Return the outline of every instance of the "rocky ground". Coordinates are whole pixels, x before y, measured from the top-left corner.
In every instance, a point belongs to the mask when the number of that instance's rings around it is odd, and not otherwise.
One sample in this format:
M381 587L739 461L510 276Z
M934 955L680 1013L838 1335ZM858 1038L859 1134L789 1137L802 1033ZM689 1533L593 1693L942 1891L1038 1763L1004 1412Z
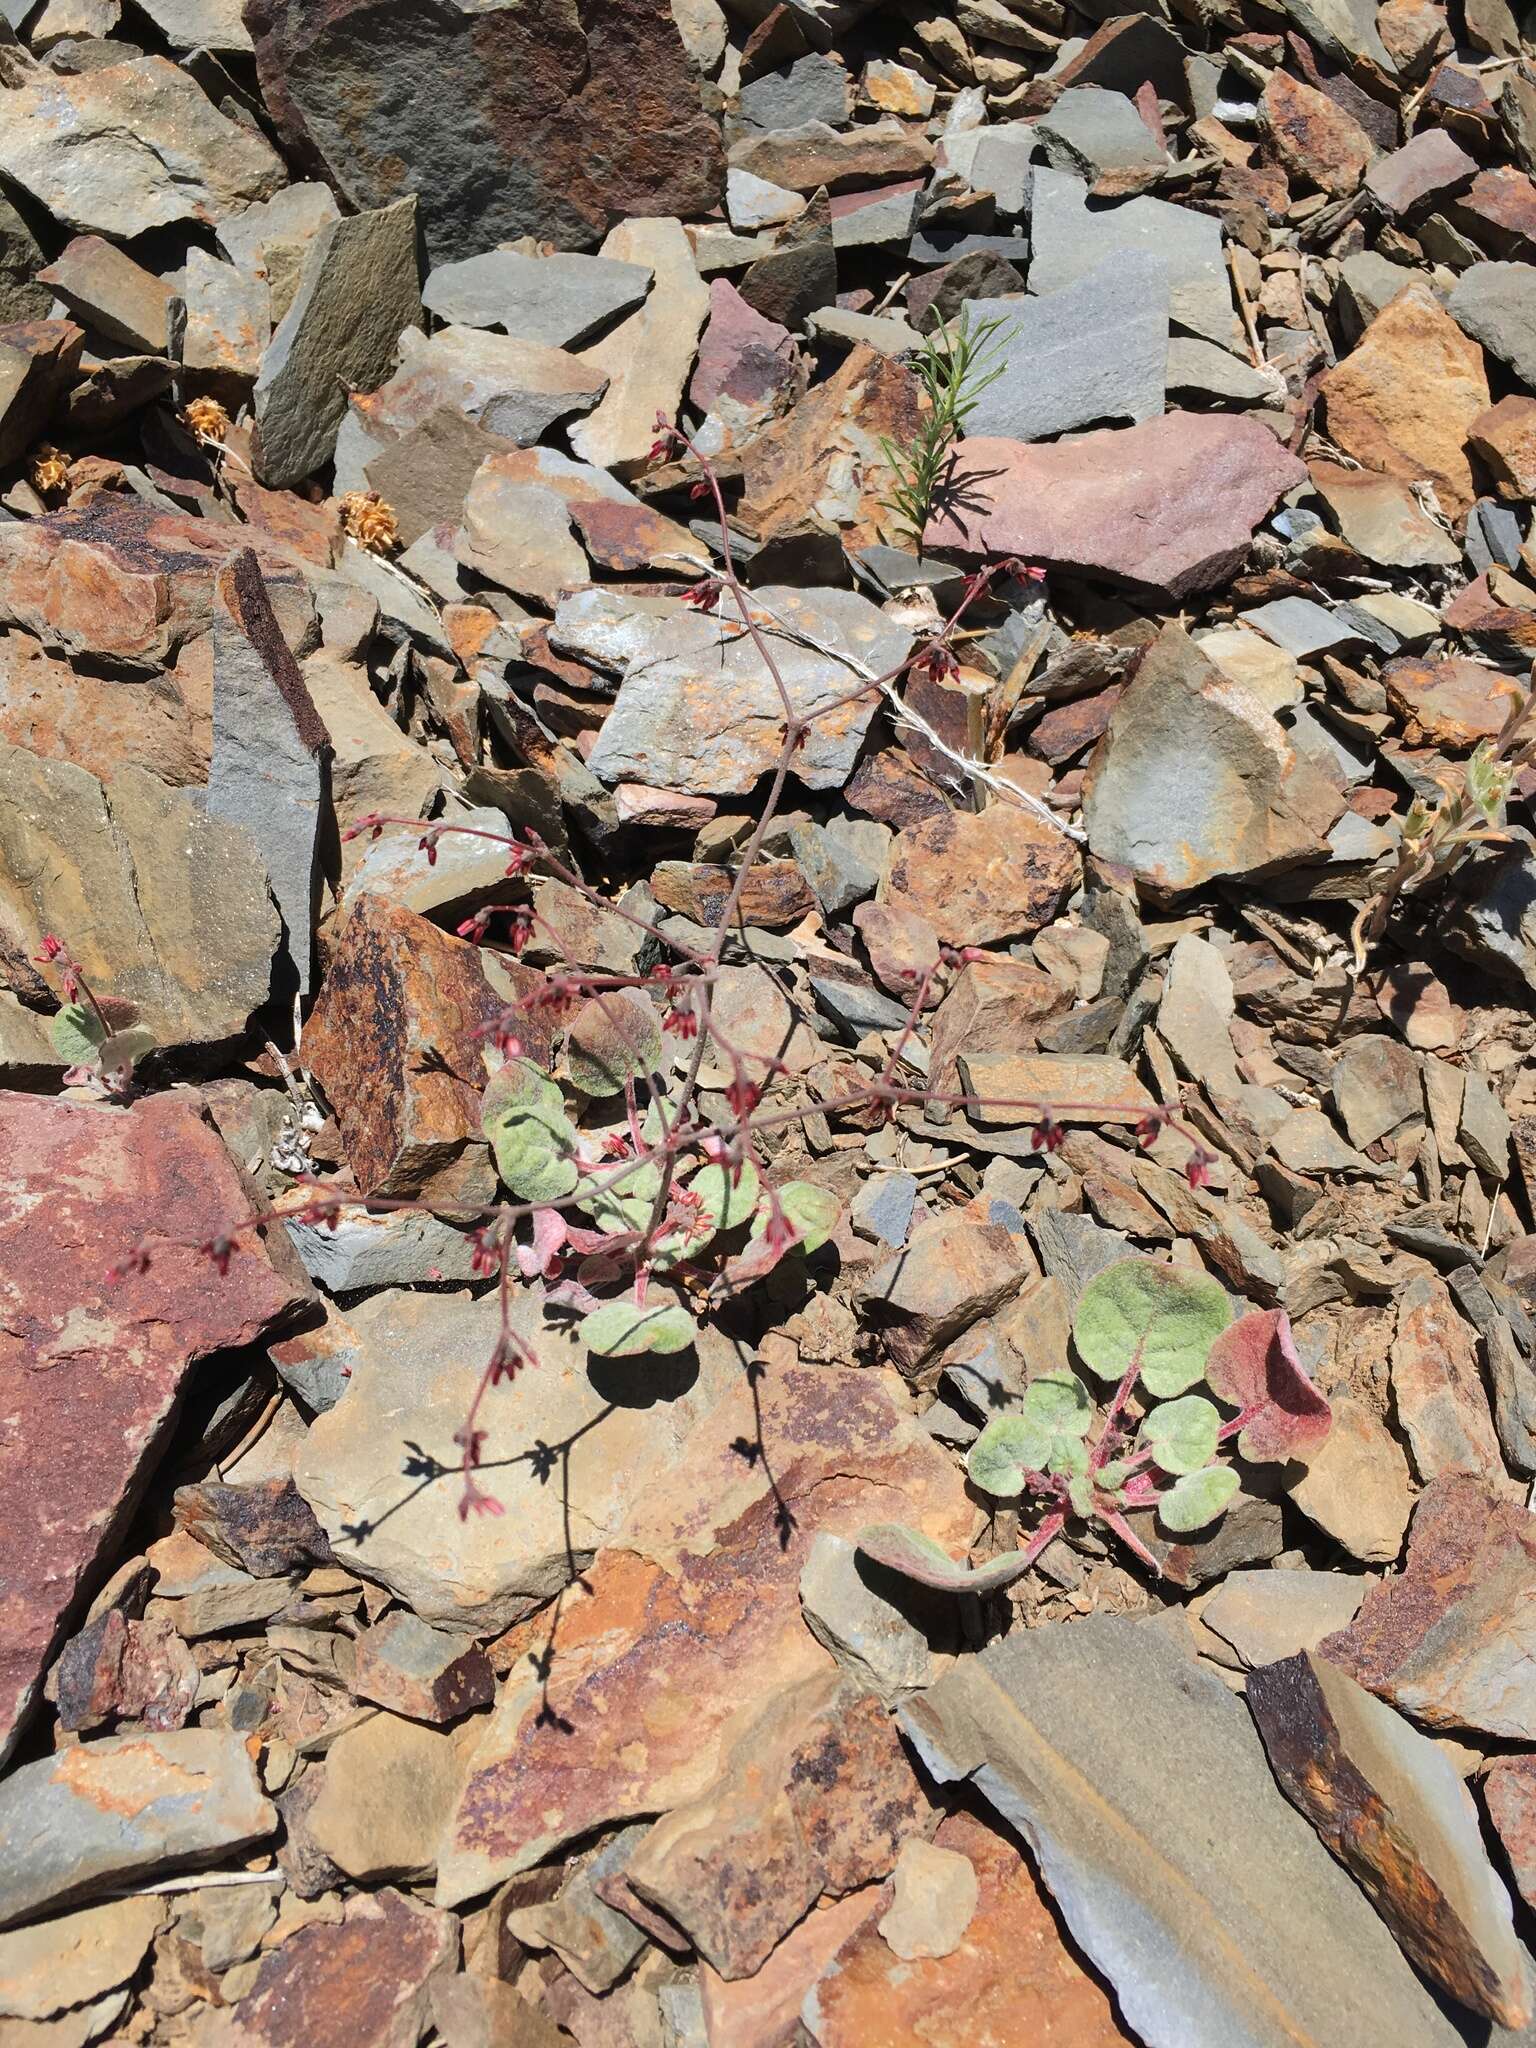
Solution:
M1536 643L1536 52L1504 0L1158 0L1120 16L1098 0L327 0L0 0L0 2048L524 2048L1432 2048L1536 2041L1536 1062L1536 773L1523 696ZM991 357L921 533L896 505L935 336L994 320ZM628 1067L592 1035L618 1002L646 1048Z

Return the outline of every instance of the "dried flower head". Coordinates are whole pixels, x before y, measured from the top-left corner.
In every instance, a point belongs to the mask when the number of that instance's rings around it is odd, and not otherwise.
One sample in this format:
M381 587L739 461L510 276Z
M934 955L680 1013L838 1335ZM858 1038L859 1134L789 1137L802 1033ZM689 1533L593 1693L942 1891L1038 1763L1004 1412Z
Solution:
M396 513L375 490L354 490L343 495L340 501L345 529L349 536L366 549L377 554L388 553L398 546L400 537Z
M68 490L71 464L68 457L51 444L44 442L36 445L29 462L28 477L33 489L44 499L60 496Z
M220 443L224 441L232 424L229 414L223 404L208 395L191 399L182 411L181 418L183 423L198 439Z

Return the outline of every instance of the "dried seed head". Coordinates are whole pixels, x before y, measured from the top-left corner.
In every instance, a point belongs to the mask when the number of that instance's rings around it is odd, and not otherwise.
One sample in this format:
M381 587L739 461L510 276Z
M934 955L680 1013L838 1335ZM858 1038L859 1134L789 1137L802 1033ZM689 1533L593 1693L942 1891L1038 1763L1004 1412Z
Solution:
M182 411L181 418L183 423L198 439L223 443L233 423L226 409L215 397L203 396L191 400Z
M356 490L344 494L340 501L346 533L362 547L377 554L389 553L398 546L400 537L397 517L394 509L373 490Z
M46 499L63 495L68 489L71 465L68 457L50 443L38 443L33 451L29 462L28 475L30 483L40 496Z

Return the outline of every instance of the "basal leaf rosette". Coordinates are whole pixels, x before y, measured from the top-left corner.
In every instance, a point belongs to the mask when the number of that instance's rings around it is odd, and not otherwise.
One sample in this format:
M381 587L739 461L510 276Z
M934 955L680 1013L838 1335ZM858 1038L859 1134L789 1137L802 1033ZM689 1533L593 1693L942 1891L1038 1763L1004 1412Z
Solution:
M1084 1440L1093 1418L1093 1405L1087 1390L1073 1374L1062 1372L1043 1375L1030 1383L1015 1410L992 1418L967 1453L967 1474L979 1489L995 1498L1013 1499L1024 1491L1031 1473L1056 1473L1073 1480L1084 1478L1088 1462Z
M1232 1319L1230 1305L1222 1285L1207 1274L1138 1256L1117 1261L1097 1275L1083 1291L1074 1323L1074 1343L1080 1359L1097 1377L1117 1383L1135 1365L1143 1388L1159 1400L1183 1395L1203 1377L1210 1347Z

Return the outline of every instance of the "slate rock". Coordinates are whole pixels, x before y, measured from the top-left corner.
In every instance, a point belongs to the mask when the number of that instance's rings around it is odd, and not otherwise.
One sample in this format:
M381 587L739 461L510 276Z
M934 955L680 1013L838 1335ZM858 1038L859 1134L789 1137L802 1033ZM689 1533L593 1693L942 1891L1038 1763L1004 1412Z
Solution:
M892 1879L892 1904L878 1924L880 1934L894 1953L904 1961L938 1958L954 1953L974 1917L979 1898L979 1886L974 1864L965 1855L913 1837L902 1844Z
M270 1835L278 1824L275 1810L263 1796L243 1737L216 1729L186 1729L164 1734L143 1733L84 1743L14 1770L0 1785L0 1924L8 1925L46 1906L63 1906L114 1886L250 1848Z
M246 548L217 578L213 630L213 735L206 807L208 816L244 829L258 846L284 926L284 949L298 993L307 994L312 984L314 928L320 904L322 838L329 824L329 735L278 622L254 552Z
M1227 347L1239 342L1223 254L1220 224L1214 218L1145 194L1108 207L1089 207L1089 189L1082 180L1057 170L1036 167L1031 211L1029 289L1036 294L1050 294L1084 277L1104 262L1131 251L1151 252L1167 270L1173 326Z
M899 1717L928 1769L943 1782L966 1778L1025 1839L1075 1941L1110 1982L1129 2027L1151 2048L1275 2048L1302 2031L1321 2048L1346 2048L1386 2036L1450 2048L1461 2036L1438 2010L1359 1891L1278 1792L1247 1714L1222 1681L1193 1667L1161 1628L1123 1618L1101 1616L1055 1628L1016 1633L957 1665Z
M1159 892L1179 892L1221 875L1264 873L1316 856L1342 805L1337 789L1307 757L1298 754L1274 716L1257 698L1222 676L1181 629L1170 624L1145 653L1135 678L1113 711L1108 731L1090 765L1083 807L1090 848L1101 858L1122 863Z
M540 1361L503 1387L486 1413L491 1457L507 1461L486 1474L484 1489L502 1502L504 1514L459 1514L460 1455L452 1438L463 1419L465 1375L484 1370L498 1341L499 1319L495 1300L387 1291L347 1310L363 1350L340 1402L311 1425L295 1467L295 1481L326 1531L339 1562L394 1591L421 1619L490 1631L504 1627L555 1595L614 1533L641 1474L670 1466L687 1428L722 1392L728 1366L715 1349L651 1376L651 1397L636 1401L613 1368L593 1362L571 1331L545 1322L538 1292L518 1290L513 1305L513 1329ZM567 1442L559 1481L552 1484L534 1447Z
M851 94L849 76L844 66L831 57L812 50L791 62L756 75L742 85L736 102L741 119L753 129L780 130L815 121L839 127L849 119Z
M1536 1864L1533 1860L1533 1849L1536 1845L1536 1757L1521 1755L1495 1758L1481 1783L1486 1808L1520 1896L1528 1906L1536 1889Z
M1370 1589L1355 1622L1319 1645L1320 1654L1423 1726L1438 1729L1468 1728L1530 1742L1536 1729L1536 1691L1515 1620L1528 1607L1536 1577L1536 1541L1525 1512L1485 1479L1454 1471L1437 1478L1421 1493L1413 1517L1404 1571Z
M0 462L13 462L44 435L62 395L77 372L84 336L81 329L71 321L51 320L16 323L0 329Z
M1344 107L1320 90L1295 79L1279 68L1269 71L1261 101L1262 116L1275 156L1283 167L1335 198L1347 197L1356 191L1376 151L1369 135Z
M930 143L893 121L840 133L825 122L809 121L791 128L743 136L729 151L730 164L791 190L810 194L823 186L831 193L925 174L932 155Z
M655 279L650 296L640 308L582 354L583 364L608 376L609 387L596 409L569 432L575 455L622 477L632 476L645 466L656 437L656 416L675 420L692 367L700 333L709 310L709 290L699 275L687 237L676 218L631 218L617 225L604 240L600 254L606 259L650 268Z
M526 1946L553 1950L583 1987L595 1996L609 1992L647 1946L647 1935L626 1912L616 1911L603 1895L602 1886L623 1887L623 1902L627 1908L634 1898L624 1885L624 1871L629 1857L649 1831L642 1823L609 1837L598 1850L569 1865L558 1894L553 1900L513 1909L507 1920L507 1931Z
M1344 539L1369 561L1384 567L1410 568L1451 565L1458 557L1454 540L1421 509L1406 479L1315 461L1309 465L1313 485L1334 516Z
M1386 1136L1409 1118L1422 1113L1422 1078L1419 1058L1399 1040L1378 1034L1362 1034L1349 1038L1335 1066L1331 1083L1332 1100L1352 1145L1363 1148Z
M1437 1276L1421 1272L1412 1276L1397 1298L1397 1317L1390 1361L1393 1399L1399 1425L1406 1434L1417 1473L1425 1482L1453 1472L1502 1477L1502 1459L1482 1377L1476 1332L1460 1317L1446 1284Z
M343 1204L335 1226L289 1222L283 1226L306 1272L332 1295L358 1290L403 1287L428 1281L462 1283L477 1276L472 1232L447 1220L419 1212L378 1213L358 1204ZM306 1374L301 1393L313 1383ZM332 1384L329 1371L321 1385Z
M652 568L687 574L702 569L707 556L687 531L634 496L604 468L574 460L551 448L524 448L488 457L476 472L463 506L463 522L455 546L459 560L482 576L521 595L555 605L566 591L590 582L589 558L616 571Z
M496 328L515 338L547 348L574 349L642 302L652 286L652 267L608 257L559 252L536 258L511 248L496 248L471 257L438 265L428 277L422 295L424 306L445 323L478 329Z
M444 1732L390 1713L379 1713L341 1732L328 1748L318 1793L304 1817L309 1838L339 1869L358 1881L429 1874L434 1865L437 1842L450 1816L462 1774L454 1738Z
M342 0L317 20L304 0L256 0L249 18L264 101L300 158L320 164L354 208L382 208L412 190L420 195L424 239L433 263L469 257L527 233L568 248L596 243L617 220L645 214L698 218L717 204L723 178L718 126L704 111L669 8L657 0L616 0L597 16L584 16L571 0L531 13L517 0L434 0L424 12L416 0Z
M1078 873L1079 861L1074 841L1032 812L999 799L980 812L946 811L899 832L892 841L879 899L883 906L923 917L943 943L962 946L1030 935L1052 922Z
M483 1650L463 1634L434 1628L407 1609L395 1609L356 1636L356 1665L351 1687L358 1696L418 1720L436 1724L450 1723L494 1700L494 1674Z
M662 623L644 657L632 663L587 763L606 784L633 781L659 788L715 795L745 792L773 768L782 746L783 702L750 637L731 627L730 600L722 599L721 617L696 612ZM770 585L753 590L753 612L784 623L785 630L765 629L791 701L802 716L849 695L868 675L885 673L901 662L911 645L911 634L855 592ZM872 692L813 720L796 762L796 777L811 789L840 788L848 777L878 700ZM792 636L804 634L817 643L809 648Z
M1536 385L1536 266L1524 263L1491 261L1471 264L1458 278L1448 301L1449 311L1459 326L1514 372L1525 387Z
M188 75L164 58L150 56L74 74L41 73L25 84L8 87L0 143L0 172L69 229L123 240L178 221L214 225L251 202L270 198L286 180L282 162L257 130L218 111Z
M235 1484L212 1481L177 1488L174 1499L175 1522L226 1563L257 1577L278 1576L332 1563L330 1549L310 1510L297 1493L290 1475L285 1475Z
M1030 1273L1025 1251L1004 1227L963 1214L950 1214L919 1224L908 1245L870 1274L860 1289L860 1303L881 1335L886 1350L903 1372L913 1376L928 1357L1013 1296Z
M0 198L0 321L10 322L46 318L52 301L52 293L34 280L44 262L44 254L23 217L8 200Z
M889 1596L897 1590L892 1576L869 1564L846 1538L823 1531L814 1542L799 1581L800 1601L808 1629L831 1654L841 1669L889 1707L931 1683L937 1666L926 1635Z
M741 281L741 296L752 308L771 321L798 331L818 310L832 308L838 285L836 222L826 193L820 189L809 201L803 213L781 233L777 245L751 264Z
M350 388L371 389L383 382L395 365L400 331L421 323L416 201L411 197L395 205L330 223L319 231L307 252L299 290L266 350L253 395L256 429L253 446L256 474L271 486L298 485L332 457Z
M169 312L173 294L167 284L99 236L89 235L74 238L51 265L39 270L38 277L94 336L103 336L133 352L164 353L167 347Z
M914 327L921 333L929 333L940 324L953 318L962 306L972 300L1023 295L1024 277L1012 264L999 257L984 254L965 257L919 275L906 287L906 300Z
M972 327L993 318L1002 324L987 345L987 360L1003 373L980 392L966 433L1030 441L1077 428L1110 422L1150 420L1162 415L1168 354L1168 280L1162 260L1150 252L1128 251L1044 298L1008 299L975 298L967 303L965 318Z
M1059 93L1049 110L1035 125L1048 162L1054 170L1069 172L1094 183L1109 173L1122 175L1113 181L1116 193L1135 190L1135 181L1124 178L1126 172L1150 178L1168 165L1167 151L1157 142L1128 94L1095 85L1072 85Z
M1247 551L1255 528L1284 492L1304 479L1305 469L1260 424L1244 418L1173 412L1128 428L1085 434L1069 444L1027 447L1009 440L978 437L963 442L924 537L925 548L951 550L967 557L1014 553L1027 561L1174 597L1211 589L1231 576Z
M1425 204L1446 198L1468 183L1477 170L1476 160L1467 154L1445 128L1428 127L1414 134L1403 147L1377 159L1366 172L1365 185L1372 198L1392 217L1402 216Z
M439 527L456 527L475 475L489 456L508 452L516 443L487 431L454 407L443 406L428 414L422 422L388 444L364 466L367 483L394 510L400 541L405 548Z
M161 1932L169 1917L166 1901L153 1897L129 1897L79 1909L0 1934L0 2013L10 2019L43 2022L74 2008L93 2006L136 1974L155 1936Z
M218 1050L235 1044L268 998L281 925L257 848L243 829L206 815L185 791L169 789L142 769L125 764L107 785L63 762L46 761L19 748L0 746L0 903L27 952L35 952L46 932L62 932L97 994L133 1002L161 1047ZM206 878L216 871L220 887L210 891Z
M1311 1649L1324 1637L1352 1621L1365 1591L1364 1578L1328 1571L1262 1569L1234 1571L1201 1603L1199 1621L1233 1648L1240 1666L1251 1672Z
M1508 1895L1487 1861L1474 1806L1455 1768L1438 1746L1320 1656L1304 1652L1250 1673L1246 1697L1282 1789L1315 1825L1328 1847L1356 1877L1411 1959L1458 2001L1503 2027L1524 2028L1530 2017L1530 1989Z

